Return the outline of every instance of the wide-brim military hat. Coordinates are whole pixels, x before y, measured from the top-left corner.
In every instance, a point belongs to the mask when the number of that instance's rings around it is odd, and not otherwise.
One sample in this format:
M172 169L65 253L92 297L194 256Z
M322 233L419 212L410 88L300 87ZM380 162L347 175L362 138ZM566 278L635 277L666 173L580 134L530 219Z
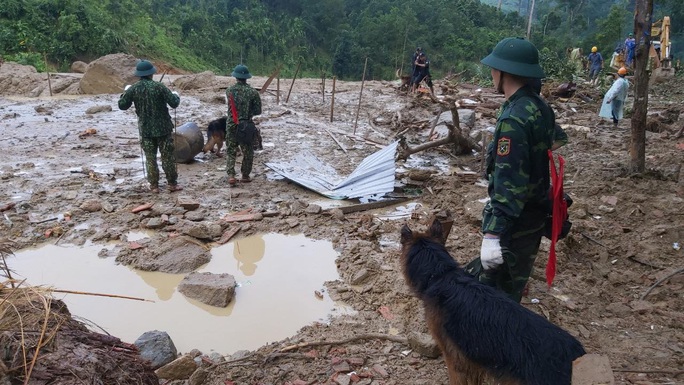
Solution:
M142 77L152 75L156 73L157 71L156 67L150 62L146 60L141 60L137 63L136 68L136 70L134 74L135 76Z
M544 78L545 74L539 63L539 53L535 46L530 42L522 38L512 38L505 38L496 45L491 54L481 60L481 63L500 71L527 78Z
M247 66L240 64L239 66L238 64L230 75L238 79L248 79L252 77L247 67Z

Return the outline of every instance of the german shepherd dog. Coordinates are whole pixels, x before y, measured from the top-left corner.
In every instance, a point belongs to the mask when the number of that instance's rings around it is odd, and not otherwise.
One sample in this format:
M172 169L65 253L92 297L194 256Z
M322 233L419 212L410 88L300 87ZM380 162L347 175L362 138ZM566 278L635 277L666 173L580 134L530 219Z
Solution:
M222 147L225 140L226 127L227 117L223 117L212 121L208 124L207 133L207 142L203 149L204 153L210 152L214 152L218 157L222 157L221 152Z
M564 330L508 298L505 294L476 280L465 272L450 255L444 247L445 240L440 222L435 219L426 233L413 233L406 224L401 229L402 256L401 261L403 273L408 285L423 303L428 327L443 354L448 370L450 385L480 385L486 377L494 378L499 384L512 385L571 385L573 361L586 353L581 343Z

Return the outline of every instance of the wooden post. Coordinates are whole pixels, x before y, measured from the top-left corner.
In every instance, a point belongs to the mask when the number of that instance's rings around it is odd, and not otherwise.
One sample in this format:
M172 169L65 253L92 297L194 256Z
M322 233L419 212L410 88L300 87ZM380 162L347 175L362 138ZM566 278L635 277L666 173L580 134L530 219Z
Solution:
M336 83L336 76L333 76L332 83L331 103L330 116L330 120L331 124L333 122L334 110L335 95Z
M532 20L534 12L535 4L535 0L532 0L531 5L531 7L529 11L528 23L527 28L527 34L526 36L528 41L530 39L531 31Z
M276 91L276 104L279 105L280 101L280 79L279 74L277 78Z
M301 64L301 59L298 64L297 68L288 92L286 99L286 103L290 102L289 101L289 98L294 84L297 76L299 72Z
M634 34L636 41L634 65L635 71L635 86L633 112L631 122L630 164L629 167L631 172L642 173L645 171L645 141L646 137L645 132L647 116L648 99L649 75L647 69L649 58L650 44L651 19L653 11L653 0L637 0L635 5L634 28Z
M50 96L53 96L51 85L50 73L48 68L48 64L45 52L44 55L44 60L46 68L47 77L49 90Z
M324 105L325 103L325 72L323 72L322 75L322 101Z
M355 134L356 132L357 124L361 106L363 89L364 89L365 77L365 76L367 65L368 58L366 56L364 67L362 78L362 82L360 92L359 99L359 103L357 108L355 120L353 133Z

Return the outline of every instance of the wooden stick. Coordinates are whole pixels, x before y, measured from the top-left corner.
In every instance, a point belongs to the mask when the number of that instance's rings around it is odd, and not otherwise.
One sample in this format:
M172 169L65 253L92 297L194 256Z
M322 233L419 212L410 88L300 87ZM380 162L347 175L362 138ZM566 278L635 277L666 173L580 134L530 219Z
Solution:
M112 294L98 293L87 292L75 291L55 289L50 289L51 292L57 293L72 294L83 295L96 296L114 298L127 299L154 303L155 301L144 299L143 298L126 296Z
M141 205L132 209L131 211L132 213L136 213L150 209L154 204L155 203L147 203L142 205Z
M360 92L359 99L359 103L357 108L353 132L355 135L357 126L362 100L362 95L364 87L366 70L367 66L368 57L366 57L364 67L362 78L362 82Z
M259 92L261 94L263 94L268 88L273 79L277 76L278 76L281 68L280 64L267 80L261 88Z
M340 148L346 153L348 152L347 150L337 139L329 130L324 128L325 130L331 137Z
M361 340L372 339L382 339L400 343L405 344L409 343L405 337L388 335L376 333L368 333L370 334L365 334L348 338L343 340L333 341L321 341L305 342L285 347L279 351L281 353L302 348L315 346L338 345L345 344Z
M297 67L295 74L292 80L292 82L290 86L286 100L286 103L290 102L289 101L290 94L291 92L297 76L299 72L301 65L301 60L300 60Z
M332 83L332 88L331 103L330 116L330 120L331 124L333 122L334 110L335 95L336 85L336 76L333 76Z
M673 272L662 278L655 283L641 296L640 300L644 300L651 292L651 291L663 282L676 275L684 272L684 268L681 268Z
M325 104L325 81L326 77L325 76L325 72L323 72L322 75L322 103Z
M277 79L276 90L276 104L279 105L280 101L280 78L278 75Z
M50 73L48 69L48 66L46 54L44 52L44 59L46 68L48 84L50 96L53 96L51 85Z

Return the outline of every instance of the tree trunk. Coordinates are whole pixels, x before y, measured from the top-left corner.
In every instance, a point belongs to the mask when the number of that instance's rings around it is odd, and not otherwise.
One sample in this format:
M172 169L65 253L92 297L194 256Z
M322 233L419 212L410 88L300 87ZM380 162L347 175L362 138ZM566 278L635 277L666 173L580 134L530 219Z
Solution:
M535 0L532 0L530 9L529 10L529 14L527 26L527 35L526 37L528 41L530 38L531 32L531 28L533 17L535 5Z
M653 0L637 0L636 3L634 21L634 33L636 41L635 56L634 64L635 68L635 85L634 102L631 125L630 162L629 167L630 171L636 173L641 173L645 171L645 138L648 102L649 73L647 72L647 68L649 59L651 22L653 7Z

